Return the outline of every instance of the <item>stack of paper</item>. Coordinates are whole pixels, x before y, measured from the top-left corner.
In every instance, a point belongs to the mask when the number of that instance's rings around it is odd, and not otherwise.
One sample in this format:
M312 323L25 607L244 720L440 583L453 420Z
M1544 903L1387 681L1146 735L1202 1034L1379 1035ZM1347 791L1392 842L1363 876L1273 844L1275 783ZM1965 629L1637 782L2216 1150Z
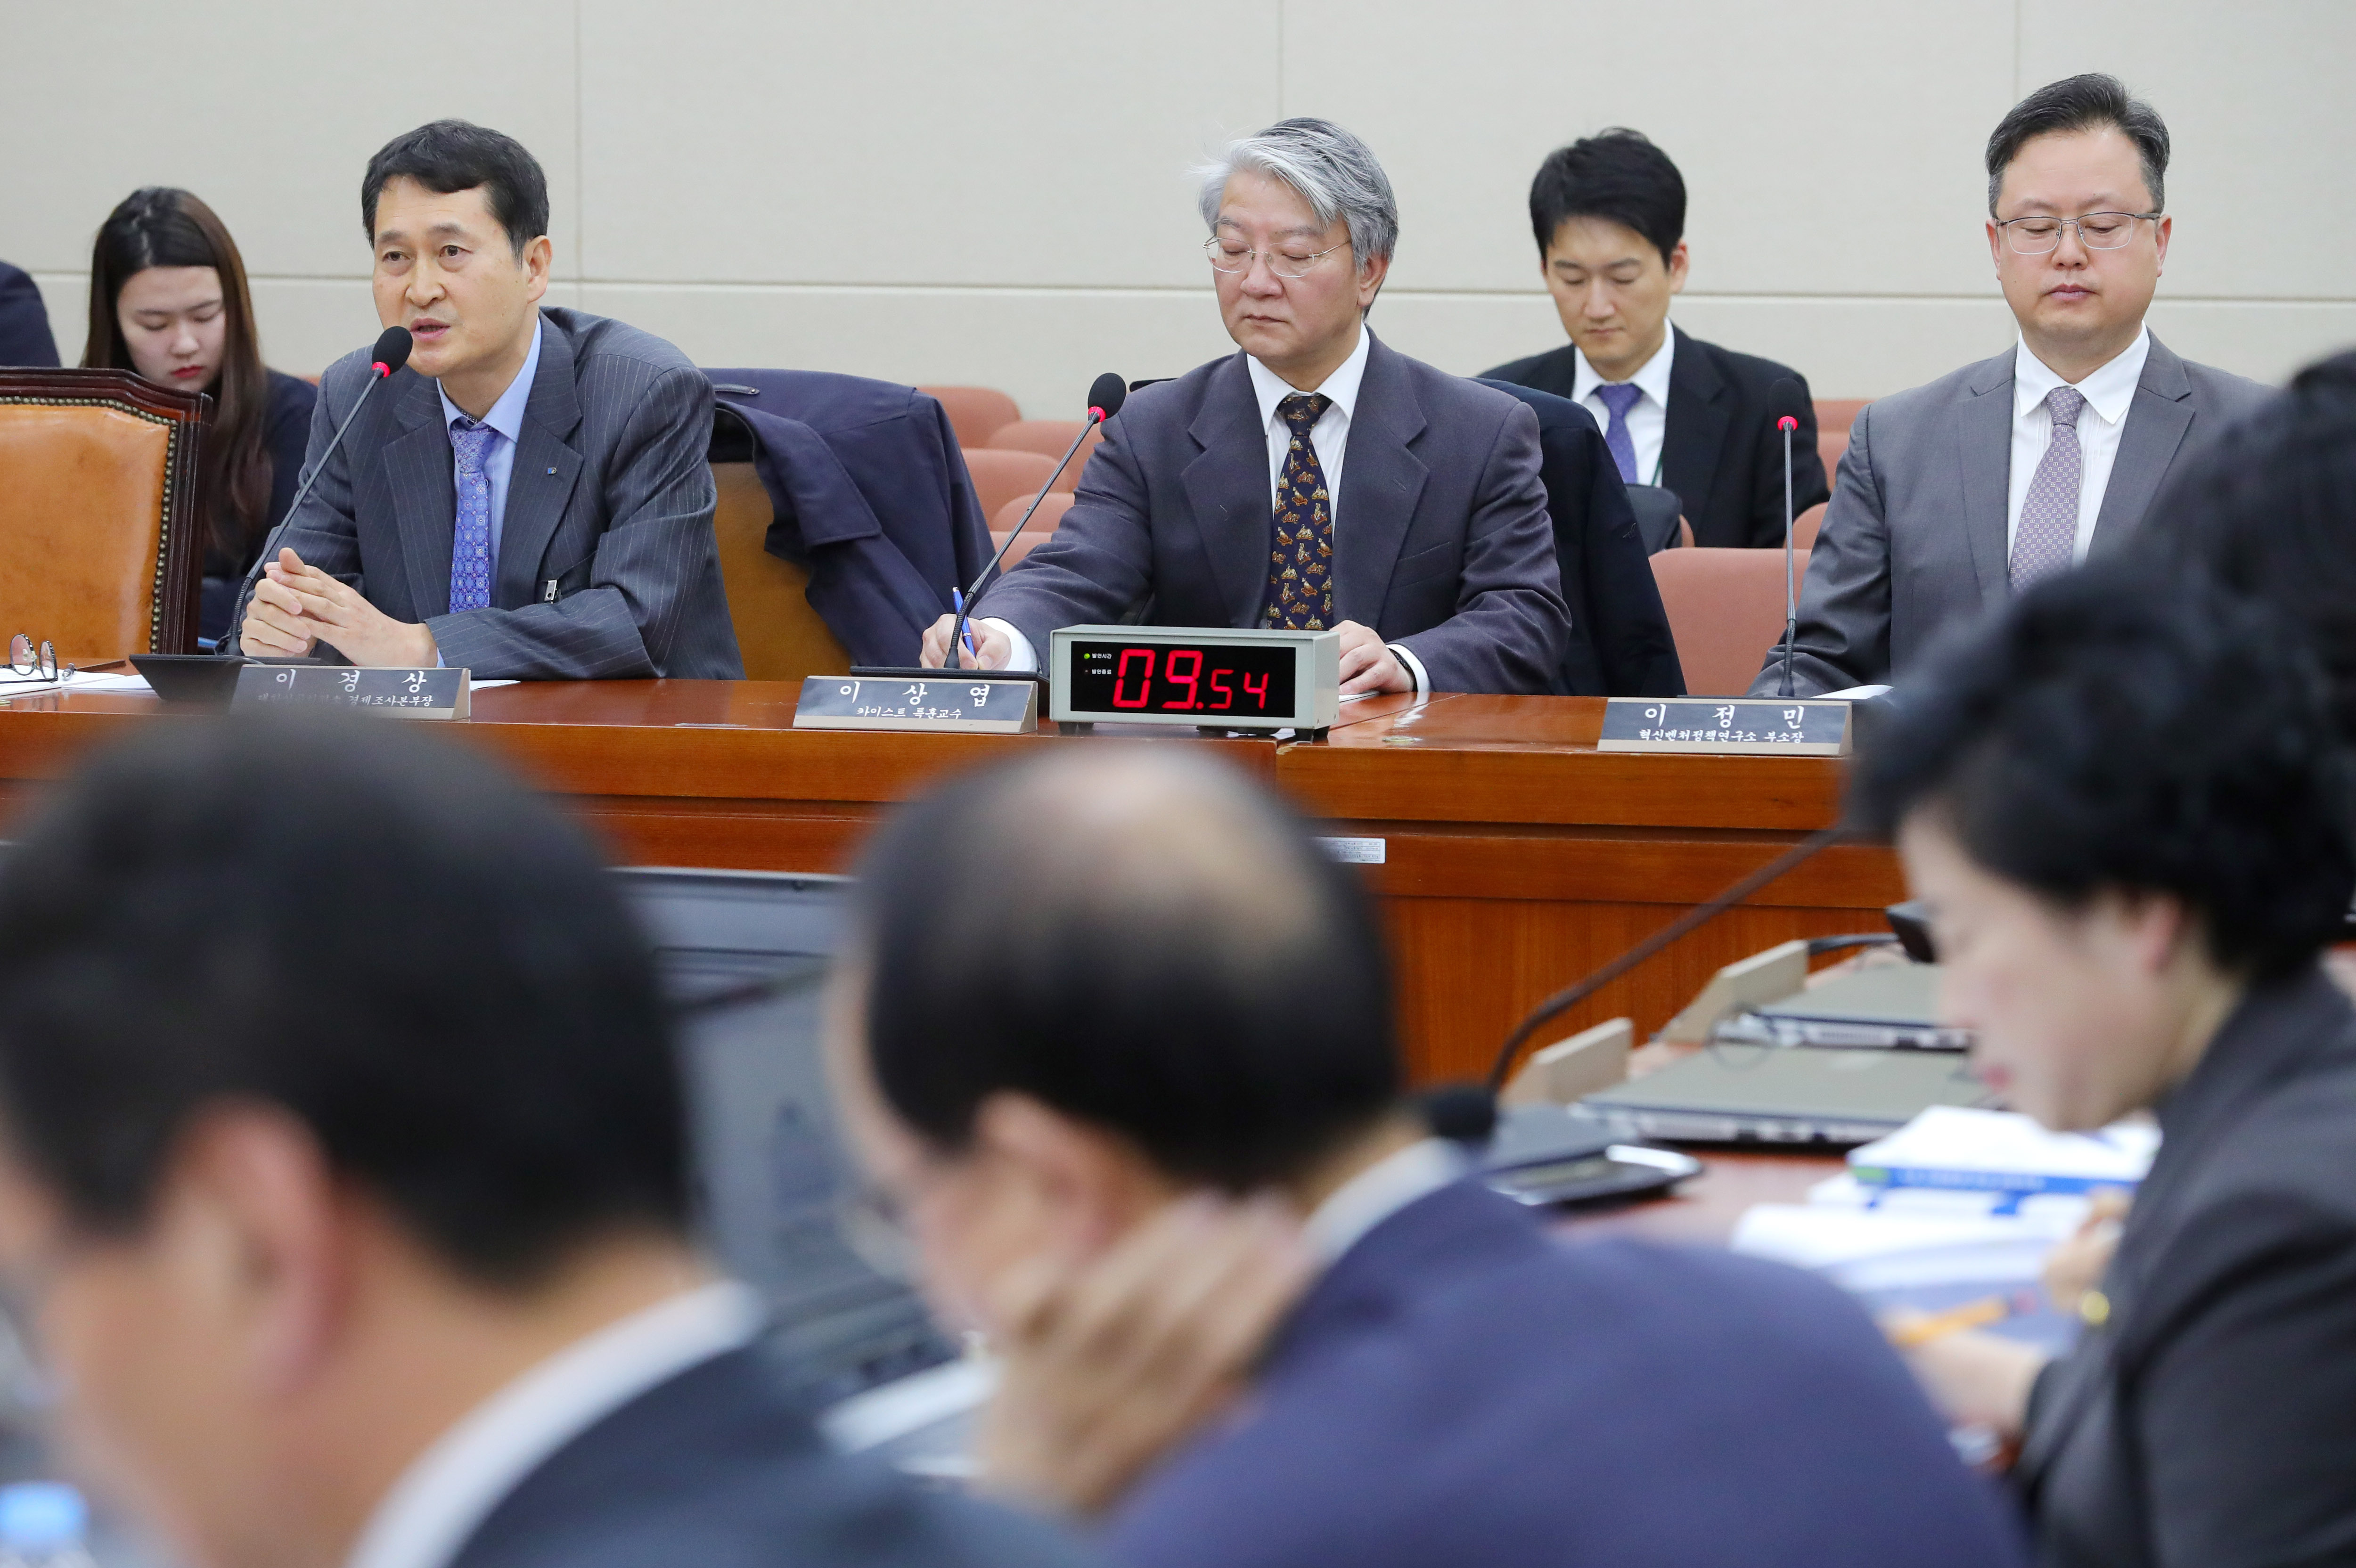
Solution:
M2088 1134L2054 1134L2021 1114L1934 1105L1892 1135L1854 1150L1847 1156L1850 1176L1869 1191L1922 1189L1998 1193L2014 1202L2030 1194L2081 1194L2104 1188L2133 1189L2147 1171L2159 1144L2159 1130L2150 1123L2122 1123Z

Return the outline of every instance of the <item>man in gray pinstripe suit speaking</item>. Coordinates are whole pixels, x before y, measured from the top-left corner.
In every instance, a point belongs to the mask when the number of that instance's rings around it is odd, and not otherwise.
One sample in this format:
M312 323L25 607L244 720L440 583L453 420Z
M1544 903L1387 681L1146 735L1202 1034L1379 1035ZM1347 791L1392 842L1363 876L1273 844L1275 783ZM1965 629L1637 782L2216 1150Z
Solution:
M442 120L394 139L369 162L361 194L380 319L412 332L415 348L333 452L254 592L233 650L262 656L307 656L321 645L359 665L466 667L482 678L742 678L743 668L719 571L712 528L716 495L705 457L713 411L711 384L675 347L624 324L565 308L541 308L552 261L545 176L530 153L509 137L462 122ZM368 385L369 354L341 359L324 374L310 443L313 464Z

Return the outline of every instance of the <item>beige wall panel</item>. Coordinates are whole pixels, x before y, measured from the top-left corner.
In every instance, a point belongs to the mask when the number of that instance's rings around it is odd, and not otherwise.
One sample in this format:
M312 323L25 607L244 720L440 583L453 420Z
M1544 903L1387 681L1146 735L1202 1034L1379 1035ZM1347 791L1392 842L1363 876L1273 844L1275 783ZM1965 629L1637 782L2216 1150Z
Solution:
M2155 5L2149 0L2022 0L2021 76L2025 90L2082 70L2113 71L2156 107L2169 126L2172 146L2166 200L2177 221L2162 297L2345 301L2356 298L2356 204L2348 200L2344 160L2356 143L2356 99L2348 77L2356 58L2356 6L2346 0L2244 0L2235 5Z
M1328 115L1359 132L1384 160L1400 196L1404 233L1395 278L1406 288L1528 289L1537 286L1537 257L1526 214L1529 179L1547 150L1612 123L1641 128L1676 158L1687 183L1695 292L1888 295L1979 292L1987 282L1979 155L1989 129L2012 101L2013 0L1944 0L1936 5L1837 0L1804 5L1710 0L1621 12L1518 0L1472 0L1442 7L1411 0L1290 0L1285 28L1285 111Z
M550 175L559 270L571 272L576 177L571 0L509 0L469 7L455 29L423 13L397 18L374 10L293 0L173 5L134 0L0 0L0 255L31 271L86 271L94 232L114 202L144 184L189 187L220 212L252 272L285 276L366 276L369 253L359 228L359 187L369 156L394 134L439 115L466 116L507 131L530 146Z
M1073 6L1063 0L1001 0L997 5L781 5L754 0L657 6L623 0L583 0L587 274L605 280L744 283L1134 286L1191 284L1205 275L1187 169L1226 133L1273 118L1277 99L1275 52L1249 41L1275 31L1271 0L1195 0L1186 5Z
M986 385L1007 390L1030 418L1080 418L1088 383L1108 368L1132 379L1174 375L1231 349L1208 292L684 287L673 285L588 284L584 308L624 318L670 339L702 366L787 367L836 371L913 383Z

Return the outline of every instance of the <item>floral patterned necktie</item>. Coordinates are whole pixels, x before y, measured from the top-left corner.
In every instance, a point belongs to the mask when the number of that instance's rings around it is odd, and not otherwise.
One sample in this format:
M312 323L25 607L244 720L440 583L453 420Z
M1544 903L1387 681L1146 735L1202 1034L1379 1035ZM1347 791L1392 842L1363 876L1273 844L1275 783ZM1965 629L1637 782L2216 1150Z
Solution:
M1310 432L1333 403L1323 394L1295 394L1283 399L1278 411L1290 430L1290 443L1278 479L1269 588L1263 613L1263 624L1275 629L1321 631L1333 624L1332 575L1332 505Z

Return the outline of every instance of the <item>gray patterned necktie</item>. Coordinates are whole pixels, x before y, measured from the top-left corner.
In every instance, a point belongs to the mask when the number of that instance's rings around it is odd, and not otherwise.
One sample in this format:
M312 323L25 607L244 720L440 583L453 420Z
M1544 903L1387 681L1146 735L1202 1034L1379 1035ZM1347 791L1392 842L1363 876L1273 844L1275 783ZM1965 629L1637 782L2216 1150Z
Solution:
M2051 421L2051 437L2024 498L2008 561L2011 590L2018 593L2040 579L2070 568L2073 564L2080 516L2083 459L2076 425L2087 399L2072 387L2053 388L2044 401Z

